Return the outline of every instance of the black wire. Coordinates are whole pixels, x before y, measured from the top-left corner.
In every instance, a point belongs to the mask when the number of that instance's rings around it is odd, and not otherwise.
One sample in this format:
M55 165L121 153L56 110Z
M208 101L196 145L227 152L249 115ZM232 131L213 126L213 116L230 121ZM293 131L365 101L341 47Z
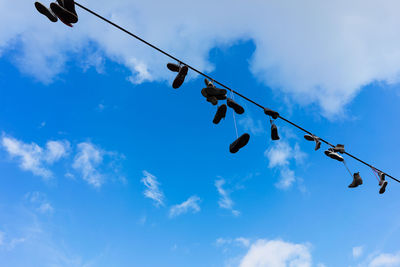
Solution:
M130 32L124 28L116 24L100 15L80 4L75 1L75 4L86 11L108 23L140 41L170 58L180 63L185 65L192 70L197 73L205 77L242 98L250 102L255 105L264 110L265 108L261 105L238 92L225 85L193 67L170 54L150 43L138 36ZM363 164L378 171L386 174L390 178L400 183L400 180L399 180L388 174L367 163L353 155L347 152L343 154L345 154L349 156ZM279 115L279 118L295 127L308 134L313 135L312 133L298 125ZM333 144L321 138L319 140L332 147L336 147Z

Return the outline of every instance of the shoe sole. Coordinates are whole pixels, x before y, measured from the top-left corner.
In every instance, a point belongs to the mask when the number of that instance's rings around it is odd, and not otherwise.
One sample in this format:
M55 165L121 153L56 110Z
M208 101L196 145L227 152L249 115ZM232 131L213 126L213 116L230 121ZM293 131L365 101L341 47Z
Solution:
M388 183L389 182L385 181L382 186L379 192L379 194L384 194L386 190L386 188L388 184Z
M72 27L72 23L76 23L78 20L77 16L67 10L56 3L51 3L50 6L51 9L60 20L61 21L65 24L70 27Z
M234 101L232 99L228 98L227 104L230 108L234 109L235 112L240 115L244 113L245 111L243 107L242 107Z
M57 17L53 16L48 8L47 8L42 4L38 2L35 2L35 6L38 12L45 16L52 22L56 22L58 21Z
M183 66L179 72L172 85L174 89L178 89L183 83L185 79L188 72L188 68L187 66Z
M168 69L173 72L179 72L179 66L176 64L172 63L168 63L167 66Z
M218 109L213 121L214 124L219 124L222 119L226 117L227 108L225 104L221 106Z
M241 136L235 141L230 145L230 152L233 154L237 153L239 150L248 144L250 137L250 135L246 133Z

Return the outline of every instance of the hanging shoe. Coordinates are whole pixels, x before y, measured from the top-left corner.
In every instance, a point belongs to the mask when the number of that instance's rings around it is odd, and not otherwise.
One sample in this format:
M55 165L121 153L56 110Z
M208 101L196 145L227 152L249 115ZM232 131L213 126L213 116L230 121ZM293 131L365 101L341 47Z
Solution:
M385 181L385 174L381 172L379 172L379 176L380 180L379 182L379 186L382 186Z
M215 106L216 105L218 105L218 99L214 96L210 96L212 97L207 97L207 101L211 103L211 104Z
M304 138L308 141L315 141L316 145L315 147L315 151L319 150L321 146L321 142L319 138L320 137L317 137L313 135L306 134L305 136L304 134Z
M202 92L203 96L208 97L212 96L219 97L225 97L226 100L226 96L227 92L225 89L221 89L214 87L205 87L207 88L203 88Z
M316 136L315 143L316 141L315 151L319 150L321 146L321 142L319 138L317 137Z
M212 84L214 83L210 81L206 78L205 77L204 82L207 88L208 87L214 87L215 88L214 84Z
M72 24L73 23L77 22L78 20L76 15L67 10L63 7L56 3L51 3L50 6L50 8L55 15L65 24L70 27L73 27Z
M62 5L59 5L69 12L75 16L71 17L70 23L77 23L78 21L78 16L75 9L75 4L74 0L61 0L62 4ZM60 1L58 0L56 1L60 4Z
M312 135L307 134L303 136L305 137L304 138L308 141L315 141L315 137Z
M277 119L279 117L279 113L270 109L266 108L264 108L264 113L269 116L270 116L274 119Z
M35 4L34 4L38 12L44 15L52 22L57 22L58 20L57 16L49 9L39 2L35 2Z
M180 68L181 67L177 64L173 63L168 63L167 66L168 69L173 72L179 72Z
M245 112L244 108L237 103L233 100L231 98L227 98L227 103L228 107L232 108L237 114L243 114Z
M173 85L172 85L174 89L178 89L183 83L188 72L188 66L184 65L182 66L180 66L178 74L173 82Z
M359 173L358 171L358 173L354 173L353 178L353 182L347 187L351 188L355 188L363 184L363 181Z
M250 137L250 135L246 133L245 133L236 140L230 145L230 152L234 154L235 153L236 153L242 148L248 144Z
M339 144L337 145L333 148L334 152L338 152L342 154L346 152L345 151L344 145Z
M273 123L272 122L271 129L271 139L274 141L280 140L279 133L278 135L278 130L277 126Z
M335 152L333 148L329 148L329 149L325 151L325 154L329 157L331 158L339 161L342 162L344 161L344 158L337 153Z
M227 106L224 104L219 107L218 108L214 118L213 121L214 124L219 124L219 123L223 117L224 118L225 118L227 110Z
M388 184L388 182L386 181L384 181L381 186L380 191L379 189L379 194L384 194L386 190L386 188Z

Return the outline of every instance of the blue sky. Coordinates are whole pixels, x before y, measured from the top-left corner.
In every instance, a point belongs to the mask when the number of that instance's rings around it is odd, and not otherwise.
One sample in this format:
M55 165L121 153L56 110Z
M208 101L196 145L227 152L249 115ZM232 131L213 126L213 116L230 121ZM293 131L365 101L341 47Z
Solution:
M320 151L314 152L314 145L304 140L303 133L278 120L281 141L274 142L269 139L269 123L262 111L236 97L246 110L245 114L236 116L239 133L248 132L251 136L249 144L236 155L229 154L229 145L236 137L231 109L219 126L211 123L216 109L201 96L203 79L191 73L183 86L176 91L170 87L174 75L165 68L168 59L151 51L133 39L126 39L111 29L84 14L74 29L68 29L61 24L51 24L34 12L33 7L18 2L29 19L20 22L20 29L0 29L0 125L1 137L0 160L0 266L167 266L236 266L240 267L279 266L400 266L400 217L397 213L399 185L389 181L388 191L381 197L377 181L370 169L346 157L352 172L360 171L365 183L354 191L347 188L352 180L342 164L328 158ZM358 54L348 58L350 44L346 41L333 57L338 60L316 69L309 67L321 62L327 52L323 49L311 57L305 48L313 35L293 36L292 41L302 40L295 49L278 44L274 29L266 28L264 36L259 36L260 29L229 27L230 16L221 17L221 26L214 28L201 27L195 16L176 32L167 22L165 31L173 35L167 37L157 31L163 17L150 21L146 16L149 7L140 2L134 9L137 19L127 18L123 8L133 4L126 1L114 1L110 13L102 12L135 29L142 25L138 32L204 70L218 80L230 85L256 101L277 110L286 117L334 143L344 143L349 151L395 176L400 173L397 157L400 106L397 77L400 67L379 52L384 48L395 60L398 50L379 40L364 63L360 63ZM362 26L369 27L379 15L361 9L359 16ZM346 15L332 9L330 24ZM371 48L363 37L356 34L358 47ZM307 13L326 12L327 7L316 6ZM374 62L379 66L387 64L388 68L374 69L365 62ZM302 65L300 55L309 56L310 66ZM299 59L280 56L290 51L299 55ZM334 69L348 65L346 76ZM205 34L190 41L183 41L196 33ZM58 46L59 38L65 38L65 50ZM173 37L179 38L184 43L172 42ZM349 28L359 29L348 20ZM230 11L234 14L239 7L233 6ZM286 13L272 4L271 8ZM102 27L105 36L98 35ZM105 4L96 9L105 10Z

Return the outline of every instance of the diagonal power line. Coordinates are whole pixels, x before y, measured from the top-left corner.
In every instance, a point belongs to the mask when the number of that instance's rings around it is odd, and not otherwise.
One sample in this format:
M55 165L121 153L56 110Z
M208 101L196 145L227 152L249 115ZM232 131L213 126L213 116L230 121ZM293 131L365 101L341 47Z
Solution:
M138 40L168 57L180 63L186 65L190 69L195 72L210 80L226 89L260 108L264 110L265 107L249 98L234 90L197 69L187 64L181 60L154 45L129 31L113 22L109 20L88 8L82 5L77 2L75 2L76 5L86 11L106 22L118 29L124 32L134 38ZM349 153L345 152L344 154L377 171L384 173L388 177L399 183L400 181L394 177L380 170L372 165ZM307 130L295 123L279 115L280 119L288 123L302 131L308 134L313 135L310 131ZM320 141L332 147L336 147L328 141L320 137Z

